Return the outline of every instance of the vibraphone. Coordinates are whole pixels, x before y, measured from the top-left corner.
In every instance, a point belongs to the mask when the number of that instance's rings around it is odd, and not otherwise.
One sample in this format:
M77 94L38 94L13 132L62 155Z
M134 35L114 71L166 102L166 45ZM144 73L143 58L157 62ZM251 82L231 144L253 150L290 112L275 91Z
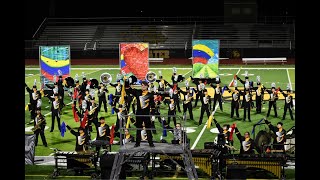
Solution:
M52 175L54 177L58 176L60 174L59 170L64 169L81 170L85 170L90 169L94 167L95 173L97 169L97 162L96 153L91 151L82 152L68 151L56 151L54 156L55 160L55 167L54 171Z
M214 165L215 159L218 159L218 157L222 157L222 159L226 162L225 165L226 166L225 170L227 171L229 167L236 165L238 166L259 168L266 170L272 173L280 179L283 175L283 168L286 163L286 154L267 154L241 155L237 154L233 155L232 154L228 155L222 155L220 150L214 149L194 149L196 150L191 150L192 156L195 166L197 166L207 174L210 176L213 176L217 166ZM172 159L177 160L183 160L183 156L175 154L173 155L168 154ZM160 155L160 162L170 159L165 155Z
M239 166L247 168L250 167L264 169L272 173L280 179L284 174L283 169L286 163L286 155L284 154L267 154L241 155L237 154L235 155L229 155L225 156L226 164L226 171L228 171L228 168L236 165Z

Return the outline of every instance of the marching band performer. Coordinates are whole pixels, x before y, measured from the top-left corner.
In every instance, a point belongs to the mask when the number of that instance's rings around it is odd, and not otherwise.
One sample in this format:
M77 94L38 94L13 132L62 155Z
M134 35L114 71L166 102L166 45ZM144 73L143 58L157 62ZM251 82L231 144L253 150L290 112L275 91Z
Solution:
M127 89L126 90L126 94L131 94L136 97L137 101L137 105L136 116L137 114L136 121L136 127L138 128L136 133L137 135L136 143L135 143L134 147L136 147L140 146L141 138L140 133L141 135L142 124L144 121L146 129L147 128L151 128L151 121L149 116L147 115L153 115L155 110L154 97L152 93L148 92L148 82L144 81L142 81L141 85L141 89L136 89L131 86ZM154 147L151 130L147 130L148 142L150 147ZM143 115L144 116L139 116L139 115Z
M38 142L38 138L39 134L40 134L42 142L45 147L47 147L47 143L46 138L44 132L46 123L45 118L41 113L41 108L37 108L36 112L37 114L34 121L34 134L36 135L35 142L35 146L37 146Z
M286 134L286 130L282 128L283 124L282 122L278 122L276 127L271 124L271 122L270 122L266 119L264 119L266 124L267 124L272 132L276 135L274 139L273 146L274 144L273 149L277 150L281 150L281 151L285 152L284 144L286 140L285 136Z
M238 81L234 80L234 85L235 87L232 93L231 108L231 118L235 117L234 116L234 112L236 112L236 117L239 118L239 113L240 101L240 97L242 93L242 92L238 90L237 86L237 82ZM229 94L231 92L230 88L229 90Z
M222 89L220 85L221 82L219 77L216 77L216 85L215 85L211 83L210 85L214 90L215 94L214 95L214 100L213 104L212 111L214 111L216 106L216 102L218 101L219 105L221 111L223 112L222 99Z
M26 83L25 85L26 89L29 94L29 98L30 98L28 106L31 116L31 120L34 120L36 116L36 110L38 99L42 98L41 97L40 91L37 90L36 83L36 79L32 88L31 90L27 85Z
M64 91L63 82L63 78L61 74L60 74L57 82L58 92L59 96L60 94L61 102L61 108L63 108L65 106L64 101Z
M174 116L173 118L174 126L176 126L176 116L175 118L176 112L176 104L174 99L172 97L170 100L170 104L167 106L169 107L168 110L168 125L170 125L170 121L171 117L169 116Z
M237 127L235 127L235 132L238 139L239 139L241 148L240 149L240 154L252 154L256 153L254 151L255 145L254 140L250 138L250 134L249 132L245 132L243 137Z
M233 146L233 139L231 139L232 135L230 135L234 132L233 131L232 129L231 132L229 131L230 125L228 124L224 124L222 128L221 126L217 121L214 116L213 119L213 120L219 132L219 133L224 135L226 141L225 141L227 145L232 146Z
M251 107L252 97L250 93L250 90L246 89L245 88L244 99L244 112L243 121L245 121L247 116L245 115L248 114L248 119L250 123L251 121L250 115Z
M261 113L262 105L263 98L265 89L266 89L265 87L261 85L260 78L260 76L257 76L257 87L253 87L253 90L255 90L256 96L256 111L257 113Z
M65 123L67 128L68 128L69 131L70 129L71 134L72 134L76 137L76 141L75 150L77 152L84 152L88 150L88 146L87 145L90 139L90 136L87 134L85 132L83 127L79 127L78 130L78 132L74 131L70 126Z
M271 86L272 86L271 90L265 90L269 93L270 97L269 102L269 106L267 114L267 117L269 117L272 106L274 108L275 116L276 117L278 117L277 111L276 102L278 99L278 94L275 88L275 83L272 83Z
M210 115L211 103L211 97L208 93L207 89L204 89L203 92L203 94L200 94L200 99L202 104L201 109L200 117L198 125L201 125L202 124L202 120L203 118L204 112L206 112L208 119Z
M292 115L293 102L292 100L293 98L291 94L291 90L289 84L287 87L287 93L283 92L280 88L280 91L283 95L285 98L284 112L282 120L284 120L286 116L287 109L289 109L289 113L290 113L291 120L294 120L293 113Z
M99 118L100 122L97 122L98 127L97 131L97 135L96 140L109 141L110 141L111 136L110 135L110 130L109 126L105 123L105 118L103 117L101 117ZM100 147L98 146L97 145L96 150L98 156L99 158ZM107 146L102 146L103 149L107 149Z
M98 114L97 107L98 109L98 104L95 103L95 97L93 97L90 95L89 94L87 106L88 112L88 117L89 123L88 121L89 131L92 132L92 122L95 126L97 131L98 131Z
M117 82L117 84L113 84L111 83L109 84L113 87L115 87L115 93L113 97L114 97L114 102L113 100L114 104L115 107L117 102L118 104L121 94L121 92L122 86L120 82L120 79L118 79Z
M55 117L57 117L58 127L59 131L61 131L60 128L61 124L60 123L60 104L58 96L59 96L58 94L54 94L54 98L50 97L49 97L52 103L51 109L52 115L51 113L52 119L52 123L50 132L53 132L54 128Z
M184 95L183 106L183 114L186 114L187 109L189 111L190 119L193 120L194 120L193 116L192 107L192 103L193 97L190 90L190 87L186 87L186 91L184 91L180 89L179 88L179 92L183 94Z
M236 75L235 75L238 81L239 80L244 86L244 91L247 90L248 90L251 95L251 90L250 83L248 75L248 71L245 71L245 79L244 81L239 77ZM244 108L245 103L245 99L243 95L242 105L241 103L241 108ZM251 106L253 106L253 102L250 103L252 103ZM244 94L245 96L245 93Z
M103 102L105 112L107 112L107 104L106 97L106 93L108 93L108 89L105 87L103 83L100 83L100 86L98 88L98 96L99 100L98 107L98 111L99 113L102 105Z
M128 115L128 111L127 111L125 103L123 105L121 104L118 105L118 108L114 107L113 108L117 115L116 125L115 128L115 132L119 132L118 131L120 127L120 123L122 123L121 126L123 128L125 127L127 122L126 119L126 115Z
M198 99L200 99L200 94L204 92L201 91L205 88L205 86L201 79L197 80L199 81L194 80L190 75L192 81L196 86L196 91L195 89L196 96L195 103L193 107L194 108L196 108L197 107Z

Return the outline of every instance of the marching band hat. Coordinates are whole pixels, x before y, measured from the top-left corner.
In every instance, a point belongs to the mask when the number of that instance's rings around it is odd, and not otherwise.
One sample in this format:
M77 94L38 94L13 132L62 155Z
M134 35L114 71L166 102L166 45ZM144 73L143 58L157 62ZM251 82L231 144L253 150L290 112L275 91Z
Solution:
M280 124L282 127L283 125L283 123L282 122L278 122L277 125Z
M37 86L36 85L32 85L34 86L32 87L37 89Z
M57 82L54 82L54 85L57 85Z
M207 92L207 89L204 89L203 92Z
M143 81L140 83L146 85L144 86L149 86L149 83L147 81Z
M257 82L257 85L261 85L261 83L259 82Z

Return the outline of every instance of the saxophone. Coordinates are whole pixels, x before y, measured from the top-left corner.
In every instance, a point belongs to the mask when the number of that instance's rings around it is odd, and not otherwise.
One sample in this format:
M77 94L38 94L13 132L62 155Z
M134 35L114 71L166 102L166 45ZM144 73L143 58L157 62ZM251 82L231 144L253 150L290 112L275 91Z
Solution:
M34 132L39 129L41 129L41 125L44 124L45 124L45 119L44 118L40 119L40 120L31 130Z

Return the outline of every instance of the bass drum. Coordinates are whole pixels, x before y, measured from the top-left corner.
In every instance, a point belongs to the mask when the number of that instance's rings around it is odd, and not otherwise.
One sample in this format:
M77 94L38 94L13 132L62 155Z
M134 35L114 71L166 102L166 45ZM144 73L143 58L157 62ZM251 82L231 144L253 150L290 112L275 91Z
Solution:
M267 145L271 144L271 141L272 137L270 133L264 130L262 130L258 132L254 141L256 146L256 151L257 149L258 153L262 153L266 150L263 149L267 147L264 145Z

